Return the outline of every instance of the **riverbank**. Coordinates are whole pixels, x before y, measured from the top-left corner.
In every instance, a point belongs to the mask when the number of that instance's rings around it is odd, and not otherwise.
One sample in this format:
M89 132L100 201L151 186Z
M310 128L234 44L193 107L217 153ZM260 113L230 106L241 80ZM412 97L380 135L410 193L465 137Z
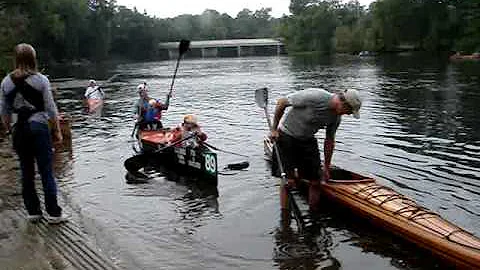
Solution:
M69 217L69 222L61 225L48 225L44 219L35 224L27 222L19 182L19 169L10 144L6 138L0 138L0 264L2 270L41 270L100 269L117 269L110 259L104 256L101 251L81 228L81 219L73 214L72 210L66 205L63 198L59 196L59 202ZM36 184L39 189L40 200L43 202L40 180Z
M49 246L45 240L40 234L36 225L29 223L25 218L23 203L18 182L18 166L12 152L9 148L9 144L3 137L0 150L0 247L0 265L2 265L2 269L33 269L74 269L61 255Z

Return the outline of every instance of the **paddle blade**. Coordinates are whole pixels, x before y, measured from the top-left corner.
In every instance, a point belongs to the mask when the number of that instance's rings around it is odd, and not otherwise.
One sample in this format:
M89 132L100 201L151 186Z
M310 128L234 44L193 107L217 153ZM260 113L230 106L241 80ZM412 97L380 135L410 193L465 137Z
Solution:
M227 165L226 168L230 170L241 170L245 169L249 167L249 162L247 161L243 161L245 162L236 163L232 163Z
M268 103L268 90L265 86L264 88L257 89L255 92L255 98L257 105L261 108L266 108L266 107Z
M179 50L179 54L181 55L185 53L189 48L190 44L190 42L191 41L182 39L180 42L178 50Z

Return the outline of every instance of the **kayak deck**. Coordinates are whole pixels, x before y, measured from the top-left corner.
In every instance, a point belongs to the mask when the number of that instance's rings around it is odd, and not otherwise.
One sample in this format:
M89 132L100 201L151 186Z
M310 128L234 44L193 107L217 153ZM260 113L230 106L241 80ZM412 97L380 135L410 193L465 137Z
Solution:
M418 245L431 251L454 264L457 268L474 269L480 269L480 239L474 235L446 220L439 215L419 205L411 199L388 187L379 184L375 180L334 166L331 170L332 180L321 184L321 192L330 199L345 206L354 212L395 233ZM265 138L264 142L266 157L271 159L273 145L269 139ZM300 180L301 184L308 184L308 180Z

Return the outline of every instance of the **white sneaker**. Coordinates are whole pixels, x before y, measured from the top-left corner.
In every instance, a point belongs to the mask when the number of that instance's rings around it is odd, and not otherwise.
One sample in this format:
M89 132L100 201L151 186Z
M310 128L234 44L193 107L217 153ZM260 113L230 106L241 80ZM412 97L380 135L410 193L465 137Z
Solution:
M38 215L27 215L26 219L30 222L33 223L39 222L41 220L42 216L41 214L36 214Z
M49 224L58 224L63 223L68 221L67 217L66 217L62 215L57 217L53 216L51 216L47 214L46 216L45 214L45 218Z

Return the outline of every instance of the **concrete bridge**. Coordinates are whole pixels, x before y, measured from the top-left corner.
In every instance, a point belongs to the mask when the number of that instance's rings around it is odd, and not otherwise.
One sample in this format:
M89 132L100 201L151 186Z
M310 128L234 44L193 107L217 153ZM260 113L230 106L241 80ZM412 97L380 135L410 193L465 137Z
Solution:
M280 40L274 39L232 39L230 40L215 40L191 41L190 46L190 50L188 53L188 57L197 57L201 58L212 57L231 57L254 56L264 56L286 54L284 45ZM178 42L159 43L160 54L166 58L173 59L178 57Z

